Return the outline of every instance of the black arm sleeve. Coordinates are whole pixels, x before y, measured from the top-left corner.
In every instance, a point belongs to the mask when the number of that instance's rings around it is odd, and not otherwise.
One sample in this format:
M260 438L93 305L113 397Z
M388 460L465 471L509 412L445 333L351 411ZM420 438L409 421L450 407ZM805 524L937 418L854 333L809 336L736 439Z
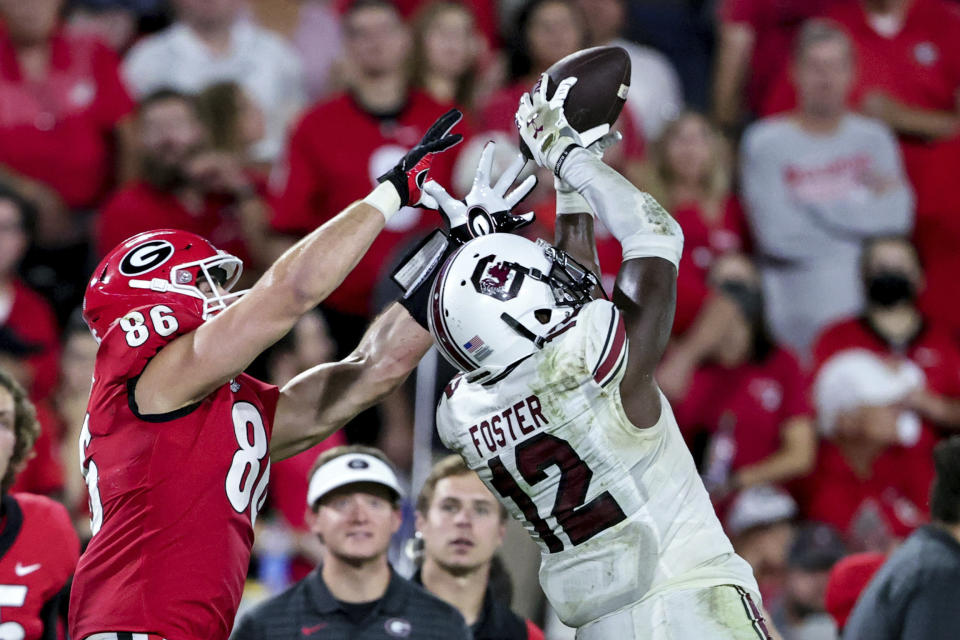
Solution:
M437 230L411 250L403 259L400 265L393 273L393 280L401 289L403 293L398 301L425 330L429 330L427 317L432 286L441 267L460 245L455 241L449 240L441 231Z

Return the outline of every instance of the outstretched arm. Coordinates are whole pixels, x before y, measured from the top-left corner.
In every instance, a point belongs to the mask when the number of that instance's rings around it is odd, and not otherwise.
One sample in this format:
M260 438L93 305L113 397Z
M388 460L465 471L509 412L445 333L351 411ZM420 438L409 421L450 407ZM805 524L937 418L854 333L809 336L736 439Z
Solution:
M619 271L612 300L622 312L628 341L628 363L621 385L624 409L633 424L642 428L655 425L660 416L660 402L654 374L670 336L675 306L677 266L682 249L683 236L679 225L650 195L640 191L615 171L605 165L586 149L574 149L560 169L560 176L581 193L606 226L621 243L624 261Z
M398 304L393 304L371 324L357 348L340 362L322 364L303 372L288 383L281 391L271 439L271 459L276 460L287 458L310 447L326 438L362 411L374 405L402 384L432 344L432 337Z
M576 260L591 270L599 279L601 275L595 241L594 228L594 210L584 197L576 190L561 179L556 177L554 183L556 200L555 245L570 255ZM602 159L604 151L622 138L620 132L612 132L601 137L587 147L599 158Z
M337 287L365 253L387 221L401 206L417 203L421 197L419 188L426 176L433 155L451 147L461 139L459 135L449 135L449 130L460 118L459 111L451 110L434 124L417 146L406 155L396 167L381 178L382 182L362 201L355 202L335 217L299 241L276 261L245 296L211 320L167 345L148 364L136 385L135 400L142 413L157 414L172 411L197 401L242 371L265 349L286 334L303 314L318 304Z
M622 310L629 347L629 363L621 383L624 409L631 422L642 428L653 426L660 416L659 393L653 375L670 335L676 296L676 275L683 244L682 231L674 219L649 195L639 190L584 147L582 138L568 123L563 111L564 101L576 78L562 80L551 98L547 98L547 79L545 73L531 98L529 94L522 96L516 117L519 132L539 165L551 168L555 175L582 195L622 246L624 261L618 276L613 302Z

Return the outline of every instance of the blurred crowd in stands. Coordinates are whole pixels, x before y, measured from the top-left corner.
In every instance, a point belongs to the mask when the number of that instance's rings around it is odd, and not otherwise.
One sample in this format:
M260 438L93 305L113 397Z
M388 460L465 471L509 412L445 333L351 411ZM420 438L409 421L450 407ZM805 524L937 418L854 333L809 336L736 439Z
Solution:
M463 110L465 143L436 162L431 177L465 193L484 141L497 140L497 162L504 166L517 151L513 115L520 97L553 62L586 46L616 44L631 54L633 83L618 126L624 137L605 159L671 210L685 231L673 341L658 376L736 549L753 565L775 623L786 640L834 639L870 574L914 530L929 521L935 445L960 428L960 3L948 0L24 0L0 0L0 366L29 389L44 428L13 489L55 496L71 510L81 539L90 536L77 447L97 345L77 311L91 270L105 252L133 233L166 226L191 230L243 259L247 283L297 239L367 192L452 102ZM251 575L250 602L305 576L323 556L306 520L306 476L321 450L348 443L377 446L410 484L417 401L411 383L321 445L275 466ZM432 212L410 207L394 217L350 277L253 367L275 385L310 365L346 355L372 316L398 294L387 276L401 254L440 222ZM552 623L538 590L531 543L507 526L498 579L512 581L515 611L548 627L548 637L573 637ZM412 575L418 554L407 553L427 514L410 499L390 557L399 571ZM538 213L529 235L552 239L553 181L545 175L522 206ZM598 247L605 285L611 288L621 255L615 239L599 228ZM434 387L453 373L440 364Z

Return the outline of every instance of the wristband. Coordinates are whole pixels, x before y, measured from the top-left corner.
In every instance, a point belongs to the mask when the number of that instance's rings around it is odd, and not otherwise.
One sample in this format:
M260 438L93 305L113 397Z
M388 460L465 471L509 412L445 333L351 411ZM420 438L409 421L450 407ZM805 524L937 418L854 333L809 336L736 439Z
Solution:
M553 172L555 176L560 176L560 172L564 163L571 152L576 149L584 147L571 141L566 147L559 156L554 166Z
M384 217L387 222L401 207L401 198L395 186L388 180L386 180L373 189L362 201L363 202L377 209Z

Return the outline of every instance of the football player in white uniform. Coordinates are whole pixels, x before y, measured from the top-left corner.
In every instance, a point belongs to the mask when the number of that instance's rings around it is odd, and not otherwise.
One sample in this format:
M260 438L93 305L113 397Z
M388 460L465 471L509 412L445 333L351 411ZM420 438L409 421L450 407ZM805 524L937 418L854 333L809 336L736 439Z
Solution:
M762 615L757 586L749 565L735 554L718 521L672 413L653 376L671 330L677 270L683 239L680 227L658 203L607 166L587 143L603 132L576 133L563 117L563 101L575 79L564 80L548 101L545 77L532 97L525 94L517 114L518 126L538 165L554 170L558 190L557 247L502 233L479 237L462 246L443 266L432 288L429 328L441 353L462 372L448 385L437 410L437 425L443 442L463 457L542 547L541 586L563 622L577 628L579 640L769 639ZM592 211L623 245L623 259L612 302L601 298L597 277L570 257L594 264ZM424 190L434 194L443 208L445 198L432 185Z

